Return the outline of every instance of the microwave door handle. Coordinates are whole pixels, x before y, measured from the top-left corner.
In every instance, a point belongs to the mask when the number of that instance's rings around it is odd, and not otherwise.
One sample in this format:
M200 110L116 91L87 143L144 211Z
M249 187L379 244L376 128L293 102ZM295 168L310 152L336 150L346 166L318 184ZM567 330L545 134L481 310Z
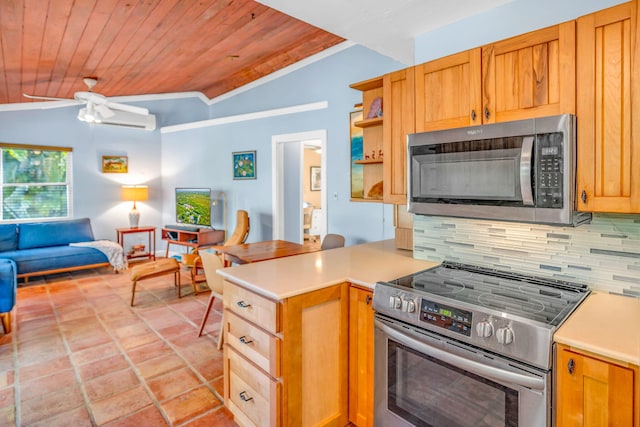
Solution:
M508 371L487 365L452 354L419 341L375 319L375 327L398 342L424 354L440 360L477 375L499 381L531 388L537 390L544 390L544 379L537 377L529 376Z
M528 206L533 206L534 204L531 179L532 173L532 156L534 137L528 136L523 138L521 151L520 164L520 183L523 205Z

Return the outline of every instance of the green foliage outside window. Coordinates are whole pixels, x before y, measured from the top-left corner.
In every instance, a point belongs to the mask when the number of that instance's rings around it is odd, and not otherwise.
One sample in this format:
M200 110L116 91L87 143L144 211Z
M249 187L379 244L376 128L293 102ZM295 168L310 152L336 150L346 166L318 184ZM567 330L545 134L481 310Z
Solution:
M31 148L9 147L5 146L0 149L2 153L2 220L62 218L70 217L70 178L71 152L66 150Z

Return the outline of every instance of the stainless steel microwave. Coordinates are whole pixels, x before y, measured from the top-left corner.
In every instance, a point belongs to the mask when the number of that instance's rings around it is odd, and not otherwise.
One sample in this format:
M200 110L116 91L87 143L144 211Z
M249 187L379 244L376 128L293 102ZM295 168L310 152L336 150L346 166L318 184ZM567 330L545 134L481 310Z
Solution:
M590 221L592 214L575 211L576 117L567 114L555 116L437 131L412 134L408 136L408 211L418 214L462 217L575 226Z

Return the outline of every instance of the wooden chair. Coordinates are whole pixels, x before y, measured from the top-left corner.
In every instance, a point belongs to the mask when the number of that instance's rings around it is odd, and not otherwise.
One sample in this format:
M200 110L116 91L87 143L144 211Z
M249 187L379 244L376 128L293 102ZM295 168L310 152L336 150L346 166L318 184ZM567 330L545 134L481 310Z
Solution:
M213 304L217 297L221 302L223 299L223 278L215 272L216 270L223 267L223 264L221 258L213 252L201 251L199 257L203 267L207 284L211 291L210 297L199 329L198 336L202 335L205 326ZM218 349L221 349L223 340L224 322L224 315L222 316L218 340Z
M341 235L337 234L327 234L324 238L321 245L321 250L326 250L335 248L344 247L345 242L345 238Z
M236 226L232 234L222 246L228 246L240 244L244 244L248 237L250 230L250 219L247 211L243 210L237 210L237 217ZM231 263L225 260L224 261L224 266L230 266Z
M312 240L312 237L310 232L312 225L312 217L314 208L312 207L305 207L307 208L303 208L304 213L303 216L303 232L304 240Z

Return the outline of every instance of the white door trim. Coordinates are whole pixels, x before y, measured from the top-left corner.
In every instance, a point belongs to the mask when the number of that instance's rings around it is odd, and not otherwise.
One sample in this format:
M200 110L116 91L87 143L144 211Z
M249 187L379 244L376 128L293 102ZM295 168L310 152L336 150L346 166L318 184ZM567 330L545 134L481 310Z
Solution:
M326 135L327 133L325 129L305 132L275 135L272 136L272 196L273 230L273 239L283 239L284 235L284 220L283 216L284 202L282 191L281 191L284 178L284 172L286 168L291 166L282 165L283 144L290 142L299 142L301 145L304 141L313 140L319 140L322 152L321 161L321 185L322 217L321 240L327 232L327 213L328 209L327 202L326 173L327 169L326 164L327 153L326 148ZM303 167L301 157L299 168ZM302 215L302 205L301 208L301 217Z

